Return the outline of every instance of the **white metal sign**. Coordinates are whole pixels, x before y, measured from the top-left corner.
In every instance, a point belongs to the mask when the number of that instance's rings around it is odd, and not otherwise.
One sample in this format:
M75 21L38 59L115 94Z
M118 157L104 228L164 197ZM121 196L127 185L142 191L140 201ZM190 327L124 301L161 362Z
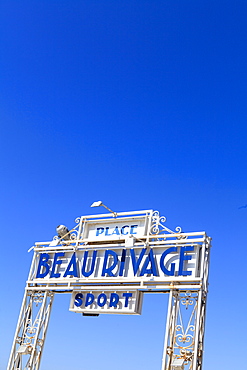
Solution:
M83 239L88 242L111 241L123 240L131 235L137 238L140 238L146 235L147 231L147 219L146 215L141 217L130 217L120 220L116 219L108 220L94 220L90 220L85 223L83 234Z
M162 366L162 370L174 369L195 370L202 370L202 360L210 248L210 239L205 232L192 232L184 233L179 226L173 231L164 225L166 218L160 216L158 211L147 210L130 212L83 216L76 219L76 226L69 230L64 226L59 228L60 232L52 241L35 243L33 259L27 283L7 370L38 370L40 362L54 296L56 292L71 294L70 311L88 314L108 313L121 314L141 314L143 293L170 292Z
M73 280L82 281L87 277L87 282L96 280L105 281L120 281L126 279L133 281L140 280L148 280L152 279L165 281L167 277L176 277L181 278L188 276L195 278L199 276L198 263L198 245L174 246L169 246L165 245L142 248L138 247L127 249L126 248L112 247L108 249L101 248L97 249L95 248L75 251L51 252L40 253L38 257L36 273L33 282L50 281L56 282Z
M112 314L141 314L142 302L143 294L137 290L119 290L113 291L103 290L90 290L84 291L75 291L72 293L69 311L80 313L99 314L105 313Z

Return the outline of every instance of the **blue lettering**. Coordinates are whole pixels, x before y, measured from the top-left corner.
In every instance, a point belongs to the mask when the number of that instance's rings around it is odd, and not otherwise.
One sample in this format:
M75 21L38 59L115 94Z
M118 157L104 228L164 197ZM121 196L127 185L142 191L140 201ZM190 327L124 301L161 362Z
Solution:
M74 252L69 263L63 276L66 277L68 275L76 277L78 277L78 273L76 261L76 256L75 252ZM70 271L70 268L73 267L72 271Z
M96 232L96 236L98 236L104 232L104 228L97 228Z
M110 300L109 308L110 307L117 307L117 305L119 301L119 295L115 293L111 293Z
M151 249L144 263L141 271L140 276L144 276L144 274L152 274L154 276L158 276L157 268L155 258L154 260L153 250ZM149 269L147 267L150 262L151 265Z
M53 278L59 278L61 274L59 273L55 273L56 266L61 264L63 262L62 260L58 260L59 257L64 257L65 253L66 252L57 252L59 253L55 253L54 258L54 260L51 273L50 277Z
M102 293L98 296L97 303L100 307L102 307L106 304L107 298L106 294ZM101 301L101 298L103 298L103 301Z
M123 226L121 229L121 234L123 235L127 235L128 234L128 230L126 233L125 228L129 228L129 225L125 225L127 226Z
M85 304L85 308L86 307L92 304L94 300L94 295L90 293L87 293Z
M165 274L169 276L174 276L175 270L175 263L172 263L171 265L171 269L169 270L165 267L164 262L166 256L171 252L177 252L177 247L172 247L170 248L169 248L165 251L163 253L160 260L160 265L161 269L164 273Z
M130 229L130 234L132 235L133 234L137 234L137 232L134 232L134 228L137 228L139 226L137 225L132 225Z
M47 262L50 258L50 255L46 253L42 253L40 256L38 267L37 271L36 278L42 278L46 276L49 272L50 267ZM43 267L45 268L44 272L41 273L41 268Z
M113 236L113 234L120 235L120 234L119 230L117 225L112 233Z
M189 260L191 260L192 256L190 255L185 255L185 252L188 251L194 251L194 247L192 246L188 246L186 247L181 247L180 252L179 270L178 275L187 276L192 274L192 271L183 271L183 265L184 261Z
M108 233L109 229L109 227L106 227L105 235L108 236L112 235Z
M134 274L135 276L137 272L144 255L146 251L146 248L143 248L140 254L140 255L136 261L135 252L135 250L134 249L130 249L130 251L132 263Z
M93 255L91 265L91 269L87 272L86 273L86 268L88 255L88 251L85 251L84 256L83 264L82 269L82 275L86 277L88 277L93 273L95 266L96 258L97 254L97 250L95 250L94 252L93 250Z
M83 299L83 294L81 293L77 293L75 297L75 303L74 301L75 306L79 307L80 306L81 306L83 302L82 297Z
M124 267L125 265L126 255L126 251L124 248L122 251L121 261L120 263L119 276L123 276Z
M113 275L112 271L116 266L118 262L118 257L116 253L116 252L110 250L106 250L108 251L105 251L104 261L103 265L102 274L101 276L105 276L105 274L108 274L108 276L114 276L114 273ZM109 267L107 268L108 257L109 255L113 256L113 264Z
M128 307L128 302L129 304L128 300L131 296L132 298L132 293L123 293L123 297L125 297L125 303L124 307Z

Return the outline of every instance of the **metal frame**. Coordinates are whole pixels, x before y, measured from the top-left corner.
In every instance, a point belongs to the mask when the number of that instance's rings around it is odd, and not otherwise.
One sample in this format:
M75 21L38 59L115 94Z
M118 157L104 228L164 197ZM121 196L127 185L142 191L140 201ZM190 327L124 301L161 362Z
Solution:
M39 369L41 357L45 340L52 306L54 295L54 293L50 291L34 291L26 290L25 292L18 323L7 369L14 369L37 370Z
M164 225L166 218L160 216L158 211L146 210L147 211L126 212L118 213L115 220L123 220L128 217L137 218L141 215L146 216L147 235L137 240L131 248L152 248L193 245L197 249L198 257L197 276L172 276L163 278L155 277L151 280L144 277L135 277L135 279L117 278L92 279L88 278L78 279L60 279L58 284L48 279L39 281L35 277L39 255L43 252L87 250L90 246L89 241L82 239L85 223L104 219L109 221L113 216L108 214L83 216L76 219L76 225L70 232L70 240L65 241L55 236L52 242L39 242L34 245L34 254L27 283L8 365L7 370L39 370L40 362L48 326L54 296L56 292L70 293L76 290L102 289L107 290L116 290L121 281L121 289L137 289L143 292L165 292L170 294L169 299L162 365L162 370L202 370L202 364L208 279L209 259L211 238L207 237L206 232L199 232L183 233L179 226L174 232ZM93 243L93 249L124 248L124 240L113 243Z
M164 349L162 365L162 370L168 370L173 369L174 360L179 359L183 360L183 369L202 370L202 361L204 337L205 319L206 297L201 290L197 291L192 291L182 292L178 290L171 290L170 293L167 319L166 332L164 345Z

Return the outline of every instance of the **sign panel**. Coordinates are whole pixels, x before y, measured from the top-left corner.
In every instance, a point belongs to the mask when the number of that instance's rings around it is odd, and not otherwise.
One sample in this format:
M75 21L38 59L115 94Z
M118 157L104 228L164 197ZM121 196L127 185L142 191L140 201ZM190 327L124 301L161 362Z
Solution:
M140 238L147 235L147 216L143 216L141 217L135 217L123 219L99 220L87 220L85 223L82 239L89 242L108 241L113 241L122 240L131 235L137 238Z
M143 294L137 290L124 290L110 291L94 290L86 291L75 291L72 293L69 311L80 313L97 314L107 313L105 314L141 314L142 304L143 298Z
M186 276L195 277L199 277L198 258L200 245L173 246L159 245L152 248L144 248L138 247L127 249L126 248L114 247L110 249L104 249L100 248L96 249L91 248L86 250L40 253L38 258L35 275L33 281L41 282L42 280L49 280L57 283L61 281L75 279L82 281L86 279L86 281L119 281L126 279L133 281L140 279L145 280L154 280L165 281L167 277L176 276L181 278Z
M167 322L167 328L162 365L162 369L172 366L187 364L191 368L201 367L207 290L210 246L210 238L203 232L182 233L180 226L174 232L162 224L167 220L157 211L148 210L130 212L114 213L114 218L105 214L84 216L77 218L75 227L69 231L56 235L51 242L37 242L29 251L34 249L34 254L14 339L8 366L8 370L30 368L38 370L55 293L71 293L70 311L92 315L105 313L116 314L141 314L143 296L144 292L170 292ZM184 333L181 346L176 340ZM181 357L181 348L184 349L183 361L177 362ZM29 330L36 327L40 330ZM185 321L186 327L182 326Z

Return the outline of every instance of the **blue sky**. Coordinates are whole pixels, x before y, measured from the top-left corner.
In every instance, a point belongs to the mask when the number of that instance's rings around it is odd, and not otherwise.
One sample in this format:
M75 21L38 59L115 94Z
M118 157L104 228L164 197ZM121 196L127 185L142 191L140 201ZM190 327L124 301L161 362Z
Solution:
M27 251L35 241L50 240L55 233L56 226L61 223L73 228L75 217L95 212L89 206L93 201L101 199L111 208L117 211L156 209L167 218L167 226L174 229L178 224L185 231L205 231L213 238L205 345L204 370L239 368L245 363L246 300L244 289L246 270L246 235L247 208L238 209L247 203L246 139L247 59L246 45L247 39L247 5L245 1L144 0L118 1L70 0L12 1L2 0L0 7L0 111L1 195L2 257L1 352L0 369L5 370L8 359L31 259ZM51 370L55 367L64 370L75 367L90 370L100 367L104 369L160 369L166 314L167 297L163 295L146 296L141 317L103 316L97 319L85 318L68 311L69 295L56 297L42 361L41 369Z

